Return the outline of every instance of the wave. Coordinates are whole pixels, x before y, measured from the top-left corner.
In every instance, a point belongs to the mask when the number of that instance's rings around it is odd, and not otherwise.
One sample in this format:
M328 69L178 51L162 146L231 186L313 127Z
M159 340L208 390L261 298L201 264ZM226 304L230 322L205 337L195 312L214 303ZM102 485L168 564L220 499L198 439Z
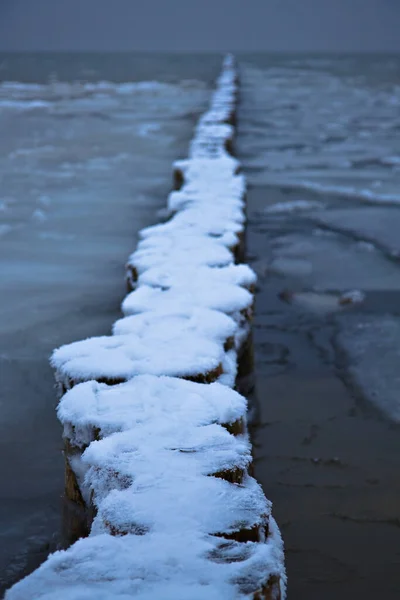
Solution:
M6 100L0 99L0 109L27 110L31 110L38 109L47 108L52 105L50 102L41 100Z
M337 196L357 199L373 203L400 204L400 194L395 194L381 193L367 189L360 189L355 187L322 183L303 180L293 180L291 181L282 179L278 181L268 182L268 185L274 186L278 185L283 189L300 189L307 190L322 194L331 194Z
M180 87L173 84L156 81L146 81L115 83L109 81L87 82L73 81L75 82L50 82L46 84L41 84L23 83L15 81L5 81L0 84L0 95L4 96L23 97L28 95L47 94L51 92L55 93L64 92L82 91L91 93L102 92L110 92L120 94L128 94L140 92L159 91Z
M77 103L108 102L139 95L178 94L182 86L154 81L149 81L114 83L107 81L100 81L95 83L75 82L68 83L58 82L52 82L48 84L28 84L10 81L0 83L0 110L8 110L27 111L52 107L61 102Z
M250 169L250 182L292 188L296 188L377 203L400 203L400 157L398 143L400 88L392 72L385 70L384 76L357 64L351 66L334 58L328 60L333 64L310 63L307 58L274 66L257 67L251 64L243 69L242 80L247 103L252 102L257 109L248 117L245 131L247 147L244 165ZM254 99L250 99L249 89L254 91ZM310 70L310 66L319 68Z

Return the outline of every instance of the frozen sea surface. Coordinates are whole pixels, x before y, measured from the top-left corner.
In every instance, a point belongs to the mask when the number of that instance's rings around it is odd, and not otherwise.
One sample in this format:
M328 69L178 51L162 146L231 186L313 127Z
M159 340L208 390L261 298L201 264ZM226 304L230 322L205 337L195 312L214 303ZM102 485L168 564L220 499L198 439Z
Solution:
M370 201L400 201L400 58L395 56L351 56L318 58L272 57L267 55L243 57L242 64L246 74L246 82L253 87L254 99L258 106L253 109L253 121L243 134L243 144L252 181L258 184L275 184L307 188L321 192L326 191L363 198Z
M220 68L220 57L198 57L195 62L186 57L108 57L69 56L26 57L1 55L0 60L0 200L0 474L2 484L0 494L0 591L46 556L60 541L61 496L63 491L63 465L61 431L56 421L54 379L47 358L56 346L89 336L109 333L113 322L120 316L119 306L124 294L124 263L135 247L137 230L159 219L156 212L164 206L172 183L171 162L185 156L197 115L206 108L212 83Z
M299 59L244 56L241 65L241 96L238 149L248 181L248 257L259 276L254 319L254 342L258 421L254 430L255 474L274 504L274 508L285 542L289 597L311 600L397 599L399 595L399 513L400 423L399 369L400 325L399 205L398 134L399 61L390 57Z
M400 58L391 56L303 58L248 56L241 61L242 101L247 110L239 128L240 151L250 185L271 191L260 204L260 217L269 223L263 230L270 239L261 272L276 275L287 281L300 300L317 301L316 293L341 294L354 290L366 293L363 311L382 314L382 318L397 317L400 283L399 244L400 208ZM392 323L393 343L382 350L387 362L385 373L386 387L374 396L374 401L390 419L398 421L400 402L397 398L396 344L400 346L395 318ZM369 398L370 372L366 361L358 362L357 382ZM376 327L370 334L378 339L383 328ZM361 329L354 327L354 335L362 336ZM328 300L327 309L332 296L326 296L320 300ZM372 351L375 344L365 338ZM385 396L386 392L393 398L389 401ZM271 237L271 231L281 232Z

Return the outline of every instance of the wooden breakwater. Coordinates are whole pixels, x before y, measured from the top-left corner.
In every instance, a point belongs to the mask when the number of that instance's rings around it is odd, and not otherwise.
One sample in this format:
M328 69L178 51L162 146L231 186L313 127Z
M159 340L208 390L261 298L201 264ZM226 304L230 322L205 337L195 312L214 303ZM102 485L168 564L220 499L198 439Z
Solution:
M285 596L284 556L281 537L262 489L251 476L251 450L246 423L247 401L236 389L244 390L251 379L252 356L251 329L255 275L243 262L245 248L246 184L234 151L238 79L233 57L227 56L208 110L199 120L189 151L189 159L174 164L174 190L168 198L169 221L142 230L138 247L127 263L128 294L122 305L123 317L114 324L112 335L83 340L55 350L52 359L61 396L57 414L64 427L66 470L67 529L72 547L51 555L39 569L9 590L7 600L104 598L154 598L158 600L281 599Z

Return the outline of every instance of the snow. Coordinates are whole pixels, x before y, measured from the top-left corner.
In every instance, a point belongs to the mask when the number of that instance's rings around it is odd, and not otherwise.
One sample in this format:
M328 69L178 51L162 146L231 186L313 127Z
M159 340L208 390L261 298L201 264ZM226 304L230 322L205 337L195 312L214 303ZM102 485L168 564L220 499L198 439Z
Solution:
M224 155L228 145L233 143L233 139L234 131L232 125L209 123L201 123L198 127L194 138L190 145L190 155L197 158L210 158L208 157L218 158Z
M247 475L241 486L218 477L207 476L196 471L203 456L195 451L159 452L155 449L150 459L132 443L128 432L123 432L94 443L83 454L83 459L94 467L88 470L86 480L93 490L97 512L92 528L93 535L114 531L118 536L130 533L144 534L149 532L172 533L180 530L190 537L192 532L199 531L205 534L228 535L259 527L261 538L256 541L265 541L262 537L270 510L270 505L256 481ZM205 469L212 473L225 465L230 467L232 460L218 460L218 456L214 456ZM172 467L185 469L180 473L172 471ZM133 481L126 489L124 478ZM107 453L102 461L101 452ZM171 469L161 470L169 464ZM98 451L97 461L93 454ZM117 472L119 477L113 477Z
M237 372L237 350L239 346L241 339L241 334L242 328L240 328L238 334L235 339L235 345L236 349L232 349L227 352L224 357L222 365L223 371L218 380L219 383L230 388L234 388L236 380Z
M247 436L234 436L217 423L198 426L191 417L189 405L180 412L181 420L173 413L154 411L152 418L137 420L132 428L92 442L81 457L88 470L84 483L92 489L98 513L91 532L102 532L105 528L123 533L137 530L160 532L195 529L208 533L232 533L241 529L263 523L270 510L270 506L257 483L251 478L244 476L243 484L239 486L219 478L213 478L208 476L226 471L240 469L244 472L251 461L250 445ZM163 508L162 512L158 508L160 502Z
M163 311L164 313L185 312L194 307L213 309L234 316L243 311L250 311L253 304L253 296L249 291L239 286L216 281L211 287L205 288L202 280L192 279L191 281L183 282L166 290L145 285L141 285L138 289L130 293L125 299L122 305L123 313L127 316L148 311Z
M182 173L185 178L185 183L180 190L181 194L174 192L170 193L168 205L170 205L174 197L186 194L188 202L191 199L204 202L208 200L211 204L217 195L219 202L223 200L231 205L240 202L240 206L244 206L243 196L246 190L246 183L242 173L238 172L239 164L235 159L227 155L217 159L191 159L174 162L174 168ZM178 209L179 205L171 208Z
M164 422L168 420L178 423L184 430L187 425L200 427L214 423L231 424L240 419L245 419L247 403L245 398L230 388L217 383L201 384L170 377L160 377L149 375L140 375L124 383L114 386L110 386L93 381L82 383L69 390L60 401L58 408L58 417L64 427L64 433L74 446L86 446L94 439L93 432L97 428L103 437L119 431L129 430L140 424L151 424L154 420Z
M209 179L201 185L188 184L179 190L171 192L168 198L168 210L173 213L189 207L207 206L207 211L209 208L212 212L206 216L212 221L215 208L218 216L218 209L224 208L227 218L231 221L243 222L243 217L238 215L238 209L243 211L245 207L245 199L244 201L245 190L242 185L242 177L237 175L235 179L230 179L230 185L224 185L224 180L218 181L214 181L212 186ZM203 214L203 221L205 216Z
M167 326L157 331L154 328L142 328L141 334L135 334L95 337L65 345L55 351L51 358L51 364L56 370L58 381L68 387L70 381L75 383L92 379L125 380L139 374L168 375L182 377L205 375L216 369L221 365L224 355L223 345L207 338L200 333L189 331L175 331ZM147 329L151 335L147 335Z
M241 597L249 598L265 584L271 574L280 574L282 578L283 597L285 577L282 567L283 556L282 543L278 529L273 519L270 520L271 535L266 544L249 543L244 544L222 541L215 536L191 535L189 544L179 531L172 534L151 533L143 536L128 535L119 537L102 534L78 541L70 550L55 552L45 564L7 593L6 600L50 600L56 598L60 600L108 600L112 598L123 600L134 597L140 600L159 598L166 600L217 600L237 600Z
M184 265L190 263L195 266L201 265L216 266L222 266L227 265L233 262L233 257L231 252L217 241L205 236L159 236L148 239L140 243L137 250L128 258L128 265L135 268L138 274L150 268L164 263L178 265Z
M97 509L89 537L77 542L68 550L54 553L41 567L7 593L6 600L44 599L73 600L121 598L195 600L254 598L273 577L278 577L283 598L285 591L283 544L268 501L258 483L246 472L251 462L251 448L246 429L246 400L233 390L237 372L237 353L248 334L256 276L248 266L234 264L234 252L244 230L246 183L237 160L229 155L234 135L233 121L236 101L236 71L232 55L226 56L209 111L199 120L187 159L173 164L184 184L168 198L168 209L174 214L168 222L142 230L138 247L128 260L128 276L136 278L136 289L126 297L121 307L125 316L114 324L113 335L91 338L61 347L50 357L58 380L67 389L75 384L62 398L57 411L68 443L67 456L77 474L83 498ZM205 384L179 379L209 374L218 378L218 382ZM253 541L239 543L225 538L236 534ZM241 422L241 433L233 436L228 427ZM117 93L132 92L120 86Z
M196 281L196 285L201 285L205 289L209 289L219 285L234 285L250 289L256 284L256 274L246 265L231 265L220 268L198 267L195 273ZM193 271L190 265L178 266L172 264L169 268L157 267L148 270L139 276L138 282L142 285L167 289L177 286L182 286L193 277Z
M167 315L163 312L152 311L138 314L121 319L116 322L113 327L113 335L133 335L150 337L157 336L162 332L167 338L171 333L171 331L187 332L195 334L199 334L210 340L224 344L227 339L235 335L237 331L237 325L233 319L226 315L220 312L204 309L199 309L193 308L193 310L181 313L172 313Z
M173 217L168 222L156 225L143 229L140 233L140 238L145 239L155 236L161 236L175 233L179 231L183 235L187 235L198 234L211 236L217 238L230 233L237 235L243 231L245 218L241 207L238 207L233 210L231 206L226 206L219 204L211 205L211 202L207 207L207 213L199 206L189 206L184 208ZM181 197L182 194L175 192Z
M194 157L189 159L176 161L174 163L174 168L181 173L188 184L196 182L196 185L209 188L211 183L216 186L224 180L228 181L238 174L240 163L234 158L225 153L215 158ZM220 187L217 191L224 188Z

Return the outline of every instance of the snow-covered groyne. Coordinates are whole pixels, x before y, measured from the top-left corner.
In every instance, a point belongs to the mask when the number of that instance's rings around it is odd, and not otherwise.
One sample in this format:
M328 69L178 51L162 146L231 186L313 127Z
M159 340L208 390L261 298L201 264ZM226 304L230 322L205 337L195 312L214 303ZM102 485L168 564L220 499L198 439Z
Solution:
M129 292L122 305L123 317L114 324L112 335L88 339L57 349L51 358L61 395L57 413L64 428L66 468L66 499L70 506L68 528L72 547L52 555L38 570L13 587L6 595L7 600L55 599L60 600L128 598L167 600L260 599L281 600L285 595L285 573L282 541L267 498L251 474L251 449L246 426L247 401L236 389L248 378L251 362L251 325L255 276L249 267L239 263L244 257L246 184L237 160L232 156L236 115L237 76L233 57L227 56L208 111L201 117L190 146L189 158L174 165L175 190L168 196L169 221L143 230L137 250L128 258L127 271Z

